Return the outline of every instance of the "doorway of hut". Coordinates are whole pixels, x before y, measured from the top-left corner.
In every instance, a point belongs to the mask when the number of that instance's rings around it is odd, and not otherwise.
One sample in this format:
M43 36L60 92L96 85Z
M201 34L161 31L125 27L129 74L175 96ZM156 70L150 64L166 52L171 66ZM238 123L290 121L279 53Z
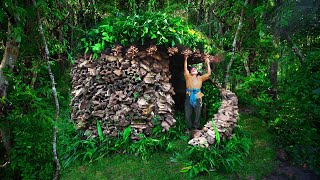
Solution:
M183 55L181 54L177 54L171 57L169 67L169 68L171 75L170 83L171 83L174 89L175 95L173 95L173 99L175 103L173 107L174 110L177 111L184 113L184 106L186 95L186 84L184 76L184 62ZM207 119L207 110L206 103L204 103L203 106L203 113L201 113L201 118L203 118L201 121L202 125ZM188 69L190 68L192 64L197 64L203 62L199 59L189 58L188 61ZM203 75L200 71L198 75ZM194 117L194 112L193 115Z
M175 103L173 108L176 111L184 112L184 105L186 93L185 94L186 84L184 76L184 61L183 56L182 54L178 54L171 57L169 65L169 69L171 73L171 77L170 82L172 85L174 89L175 93L175 95L173 95L173 99Z

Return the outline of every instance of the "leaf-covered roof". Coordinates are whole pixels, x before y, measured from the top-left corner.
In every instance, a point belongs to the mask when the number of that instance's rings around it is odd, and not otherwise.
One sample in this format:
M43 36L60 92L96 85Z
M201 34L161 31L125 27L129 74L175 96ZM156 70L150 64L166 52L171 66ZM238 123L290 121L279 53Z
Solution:
M209 48L209 40L200 32L192 28L193 27L180 18L170 16L163 13L146 13L142 15L136 15L124 17L111 17L104 19L100 25L90 30L86 38L81 39L83 40L86 51L91 51L94 53L98 53L102 51L107 47L111 47L116 44L120 44L126 46L133 44L138 45L143 45L147 42L157 45L163 45L167 47L174 46L178 44L184 46L194 49L203 46L205 50Z

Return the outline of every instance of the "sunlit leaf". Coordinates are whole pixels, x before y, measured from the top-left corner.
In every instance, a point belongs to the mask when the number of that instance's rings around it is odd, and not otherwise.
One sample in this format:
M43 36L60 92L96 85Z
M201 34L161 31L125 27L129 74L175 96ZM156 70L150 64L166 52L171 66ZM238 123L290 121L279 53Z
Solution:
M213 118L212 120L212 124L214 128L215 134L215 136L217 144L220 144L220 134L215 124Z
M97 133L98 131L99 138L101 142L105 139L104 138L101 126L98 120L96 120L97 128Z
M129 139L131 132L131 126L129 126L126 128L125 129L123 133L123 137L124 141L127 141Z
M185 173L190 171L190 168L191 170L193 166L186 166L188 167L184 167L179 171Z

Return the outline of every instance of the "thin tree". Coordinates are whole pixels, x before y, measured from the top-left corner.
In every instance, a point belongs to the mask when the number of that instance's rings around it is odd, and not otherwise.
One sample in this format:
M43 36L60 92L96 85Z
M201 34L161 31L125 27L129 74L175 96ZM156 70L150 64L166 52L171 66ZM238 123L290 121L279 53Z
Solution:
M50 64L49 55L49 51L46 39L44 33L41 21L40 14L38 8L36 8L38 24L39 24L39 31L43 41L45 50L45 57L48 69L48 71L51 81L52 85L52 89L56 108L54 120L53 135L53 139L52 143L53 147L54 160L56 165L56 168L54 178L55 180L59 178L60 165L57 153L56 145L57 137L57 132L56 123L59 116L59 105L56 88L55 85L55 81L54 76L51 69ZM32 0L35 7L36 7L36 1L34 0Z
M1 97L0 104L0 128L1 138L3 142L5 149L9 159L10 161L10 153L12 145L11 138L11 133L9 121L2 117L6 117L5 112L6 112L8 107L10 106L6 99L7 97L7 92L9 84L9 82L3 71L4 71L4 69L12 70L14 67L19 55L20 48L20 44L14 36L12 36L14 26L17 24L19 18L17 18L18 14L15 14L9 11L6 7L2 7L2 9L5 13L4 14L6 18L7 16L8 22L7 38L6 42L5 49L3 56L3 58L0 65L0 99Z
M19 52L19 43L13 38L8 38L6 42L4 54L0 66L0 100L0 113L0 130L1 138L4 144L4 146L9 158L10 158L10 152L12 144L11 142L9 122L7 120L3 119L2 119L4 115L5 110L8 105L5 101L4 103L3 100L5 100L7 96L7 92L9 83L7 78L4 73L4 69L8 69L12 70L18 58ZM12 21L10 17L8 17L8 29L7 34L10 35L12 26L11 24L16 23Z
M245 11L245 7L248 3L248 0L246 0L245 3L244 7L242 9L240 18L236 32L234 38L232 46L232 56L229 63L227 67L225 80L224 87L225 88L227 87L229 75L229 72L234 60L236 51L235 48L236 50L237 39L240 31L242 27L243 18Z

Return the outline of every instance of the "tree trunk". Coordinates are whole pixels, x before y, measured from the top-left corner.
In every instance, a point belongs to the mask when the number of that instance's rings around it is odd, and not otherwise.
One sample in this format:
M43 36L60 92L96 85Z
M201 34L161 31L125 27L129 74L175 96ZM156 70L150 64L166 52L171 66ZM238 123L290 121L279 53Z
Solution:
M244 65L246 72L248 78L251 74L249 64L248 62L250 61L247 59L245 59L244 61Z
M204 22L205 20L205 10L206 12L205 5L205 0L201 0L200 3L201 1L200 8L200 17L201 15L200 19L200 23Z
M8 82L7 81L3 73L4 68L13 69L15 63L17 59L19 52L19 48L17 43L12 40L8 40L6 43L6 46L4 54L0 67L0 96L2 97L6 97L7 93Z
M270 115L272 119L274 119L276 115L276 110L277 108L275 106L277 98L277 88L278 80L277 76L278 70L278 61L276 60L270 64L270 79L272 86L272 88L269 93L273 100L270 104L270 105L272 108L270 110Z
M207 11L208 21L206 22L210 22L213 18L212 19L212 14L210 10L211 8L210 6ZM209 24L208 34L209 38L212 38L212 33L213 35L212 31L212 27L214 23L210 23L212 24Z
M98 24L97 23L97 12L95 0L92 0L91 3L92 3L93 11L94 23L95 21L94 25Z
M247 76L250 76L252 71L251 68L250 68L253 63L256 56L256 54L255 50L250 50L250 52L248 58L245 62L246 72L247 72ZM254 15L251 15L249 19L250 23L250 27L252 33L253 32L256 30L256 21ZM255 0L250 0L250 5L254 7L252 8L256 8L257 5L257 1Z
M229 63L227 67L225 80L224 87L225 88L227 88L228 80L229 76L229 72L234 60L235 56L235 52L236 44L238 36L239 33L241 28L242 28L242 24L243 18L245 11L244 6L243 9L242 9L240 18L237 30L236 31L236 32L232 46L233 47L232 50L232 56ZM245 1L245 7L248 3L248 0Z
M15 40L9 39L8 39L6 43L5 51L1 62L0 69L0 99L4 98L5 99L7 95L8 82L4 74L3 75L3 70L6 69L12 70L18 57L19 53L19 48L18 44ZM12 145L10 135L10 125L8 121L4 120L0 122L0 131L5 148L8 154L10 153L11 145ZM0 101L0 106L1 112L0 114L1 120L3 115L2 113L6 111L5 110L6 104L5 103ZM8 34L10 34L10 30L11 26L9 20L8 22Z
M197 13L197 23L198 25L202 23L201 22L205 21L204 20L204 10L205 12L204 5L204 0L200 0L199 3L199 7Z
M44 33L41 21L39 10L37 8L37 18L39 26L39 30L44 44L45 50L45 58L47 63L48 71L51 80L52 86L52 88L56 110L55 114L54 121L56 123L58 118L59 116L59 105L56 88L55 85L55 81L54 76L51 70L49 58L49 51L46 39ZM56 124L55 125L54 123L53 132L53 139L52 143L53 147L54 160L56 165L56 168L54 178L55 180L59 178L60 165L57 153L56 145L57 137L57 133ZM36 5L36 1L34 0L32 0L35 7L37 7Z
M10 133L9 122L7 121L3 122L2 122L0 127L0 131L2 139L2 140L4 144L5 149L8 155L10 154L10 151L12 146Z
M272 99L275 100L276 100L277 96L277 79L278 65L278 61L273 61L270 65L270 80L272 85L271 96L272 94Z

